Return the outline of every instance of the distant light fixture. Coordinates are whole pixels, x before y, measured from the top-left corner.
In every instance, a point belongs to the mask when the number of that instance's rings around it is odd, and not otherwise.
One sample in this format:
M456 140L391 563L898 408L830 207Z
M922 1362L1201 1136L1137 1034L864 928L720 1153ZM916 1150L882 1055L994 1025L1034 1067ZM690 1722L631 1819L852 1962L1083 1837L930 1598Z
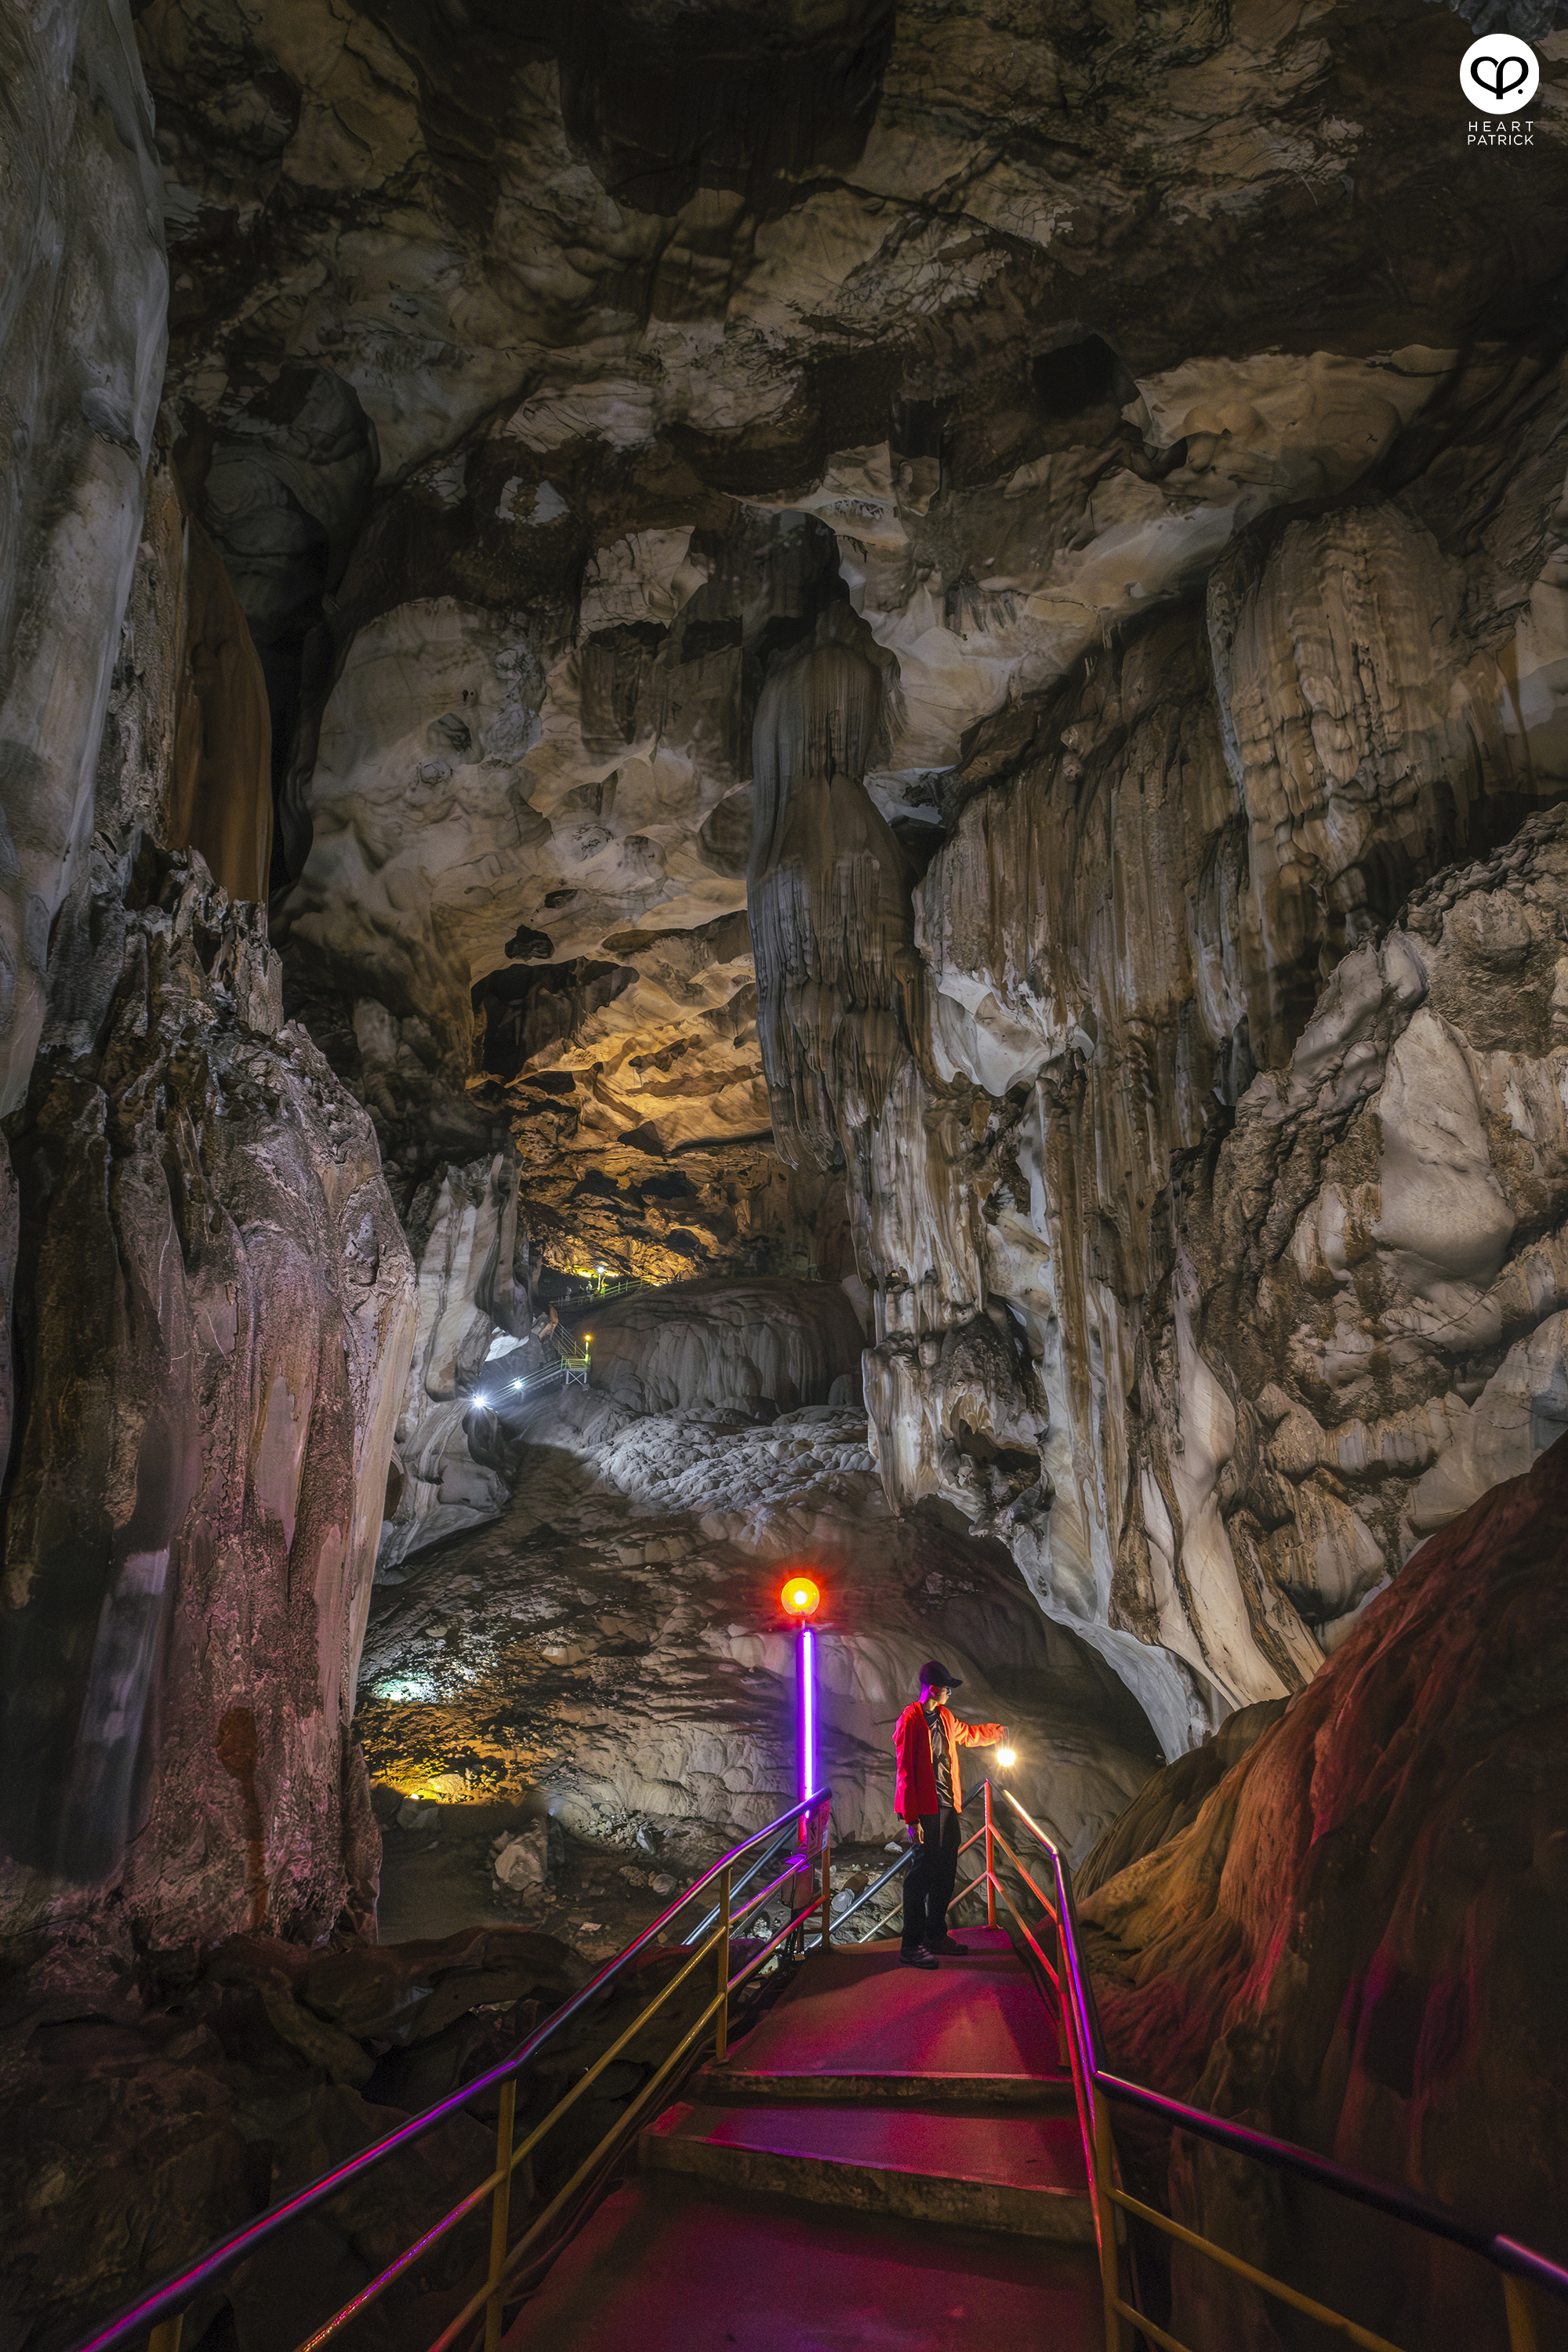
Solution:
M513 1381L512 1386L515 1391L521 1391L524 1387L524 1382L521 1378Z
M795 1574L787 1580L781 1592L781 1603L786 1614L797 1620L808 1619L815 1614L821 1602L821 1591L815 1580L806 1575Z
M1000 1748L997 1752L997 1761L999 1766L1004 1769L1011 1768L1016 1762L1016 1753L1012 1748Z
M479 1410L487 1410L487 1399L482 1394L474 1396L473 1402L476 1408Z

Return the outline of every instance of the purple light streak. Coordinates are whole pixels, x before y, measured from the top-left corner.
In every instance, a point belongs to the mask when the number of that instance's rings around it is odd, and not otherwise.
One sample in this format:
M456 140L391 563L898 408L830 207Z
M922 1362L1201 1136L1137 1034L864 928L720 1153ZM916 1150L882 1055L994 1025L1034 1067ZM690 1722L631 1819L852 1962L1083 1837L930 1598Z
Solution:
M809 1624L803 1622L800 1627L798 1662L799 1753L798 1765L799 1798L810 1798L816 1792L816 1738L814 1634Z

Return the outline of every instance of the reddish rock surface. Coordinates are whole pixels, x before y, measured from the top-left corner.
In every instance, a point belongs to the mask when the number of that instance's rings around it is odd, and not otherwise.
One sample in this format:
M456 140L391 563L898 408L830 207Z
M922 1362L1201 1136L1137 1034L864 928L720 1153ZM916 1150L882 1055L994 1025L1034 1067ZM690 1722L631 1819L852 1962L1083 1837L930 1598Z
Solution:
M1108 2040L1114 2061L1137 2078L1438 2198L1471 2221L1568 2257L1561 2184L1568 2167L1568 2037L1561 2012L1568 1933L1568 1441L1559 1440L1526 1475L1497 1487L1426 1544L1279 1723L1223 1779L1191 1825L1110 1881L1082 1905ZM1326 2197L1307 2196L1190 2141L1176 2141L1168 2164L1171 2210L1401 2342L1470 2347L1504 2343L1500 2291L1483 2266ZM1212 2266L1181 2258L1174 2273L1175 2330L1187 2342L1252 2347L1285 2342L1252 2296L1233 2297ZM1128 2160L1160 2170L1163 2150L1133 2149Z

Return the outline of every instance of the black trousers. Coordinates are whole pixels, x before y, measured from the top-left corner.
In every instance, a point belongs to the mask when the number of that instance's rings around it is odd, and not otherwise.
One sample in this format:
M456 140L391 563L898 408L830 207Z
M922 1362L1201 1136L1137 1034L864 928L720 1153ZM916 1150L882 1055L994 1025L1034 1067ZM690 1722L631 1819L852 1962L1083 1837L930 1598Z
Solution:
M945 1932L946 1911L954 1889L960 1841L960 1815L944 1807L939 1812L921 1817L923 1842L913 1847L904 1880L902 1946L907 1951L927 1941L939 1940Z

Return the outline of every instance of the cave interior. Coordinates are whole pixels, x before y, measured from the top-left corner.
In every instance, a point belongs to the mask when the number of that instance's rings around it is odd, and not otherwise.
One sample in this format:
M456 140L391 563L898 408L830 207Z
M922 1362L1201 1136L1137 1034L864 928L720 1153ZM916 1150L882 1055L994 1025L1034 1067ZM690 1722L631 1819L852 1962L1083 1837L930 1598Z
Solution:
M963 1717L1007 1727L1010 1786L1069 1861L1110 2049L1138 2080L1373 2174L1568 2261L1568 5L1515 0L39 0L0 16L11 130L0 168L0 2068L8 2085L0 2352L62 2352L183 2260L497 2063L796 1790L795 1651L780 1581L816 1579L820 1763L845 1912L899 1853L893 1731L930 1659L950 1661ZM1224 2152L1168 2133L1121 2148L1138 2194L1408 2343L1518 2347L1484 2264L1247 2180ZM443 2125L423 2172L192 2305L183 2352L288 2352L487 2147L489 2109ZM1181 2340L1283 2352L1330 2339L1177 2254L1155 2297ZM458 2310L467 2252L384 2301L382 2332L417 2352ZM903 2257L865 2293L909 2352L962 2341L900 2311ZM1486 43L1534 75L1520 110L1466 97ZM1568 2346L1568 2305L1542 2304L1539 2346ZM613 2068L583 2114L635 2095Z

